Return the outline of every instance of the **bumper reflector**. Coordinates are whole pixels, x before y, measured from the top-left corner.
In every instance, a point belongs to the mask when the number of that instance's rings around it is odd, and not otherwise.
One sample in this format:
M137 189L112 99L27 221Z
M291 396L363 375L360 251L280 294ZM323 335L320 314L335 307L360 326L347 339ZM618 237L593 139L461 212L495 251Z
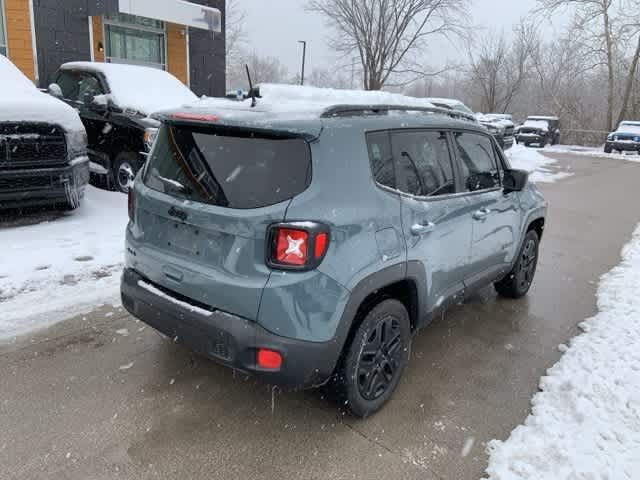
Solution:
M265 369L276 370L280 369L282 362L282 357L280 353L272 350L264 349L257 349L257 363L258 367Z

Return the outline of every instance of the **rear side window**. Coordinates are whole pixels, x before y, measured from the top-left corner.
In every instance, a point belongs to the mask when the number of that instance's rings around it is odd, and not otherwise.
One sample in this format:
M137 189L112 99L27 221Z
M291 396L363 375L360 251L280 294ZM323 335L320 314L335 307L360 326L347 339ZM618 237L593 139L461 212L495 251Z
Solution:
M488 189L496 188L500 186L500 177L496 161L494 148L491 139L487 136L479 134L467 132L454 132L454 139L458 152L463 182L466 190L471 192Z
M442 131L408 131L392 133L393 154L398 166L398 179L399 189L414 196L431 197L455 193L456 190L451 160L446 133Z
M366 135L370 160L374 177L377 183L392 188L396 189L396 181L390 140L390 136L388 132L379 132Z
M311 158L309 146L303 139L266 137L249 134L240 136L224 134L207 129L164 125L161 130L154 146L143 181L149 188L181 198L218 206L236 209L249 209L273 205L292 198L307 189L311 180Z

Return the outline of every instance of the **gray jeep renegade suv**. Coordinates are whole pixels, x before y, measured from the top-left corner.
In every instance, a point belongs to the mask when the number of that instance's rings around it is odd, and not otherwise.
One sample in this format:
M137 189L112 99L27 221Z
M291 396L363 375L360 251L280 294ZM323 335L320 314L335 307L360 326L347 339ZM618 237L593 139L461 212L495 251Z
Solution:
M161 115L162 127L147 164L130 191L125 270L121 287L123 304L131 314L197 352L230 367L252 373L269 383L299 388L319 386L330 381L353 415L366 416L381 408L395 390L409 358L412 335L452 302L461 302L466 292L493 283L504 296L516 298L526 295L535 274L539 244L545 224L546 202L522 171L513 170L493 138L481 126L438 108L374 106L334 106L313 117L259 112L225 113L192 109Z

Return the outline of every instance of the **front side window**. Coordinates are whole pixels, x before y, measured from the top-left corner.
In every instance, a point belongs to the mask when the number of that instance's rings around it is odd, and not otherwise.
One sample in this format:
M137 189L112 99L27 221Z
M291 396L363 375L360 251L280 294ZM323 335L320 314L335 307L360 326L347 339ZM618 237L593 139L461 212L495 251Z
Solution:
M463 184L466 190L470 192L495 188L500 187L500 177L496 161L494 149L491 139L487 136L475 133L463 132L454 132L454 139L460 162Z
M412 131L393 133L392 137L393 153L398 169L398 179L399 189L414 196L430 197L455 193L455 183L446 133L439 131Z
M166 68L165 43L165 30L163 22L127 14L117 14L105 18L106 61L112 63L122 63L146 66L162 69Z
M7 46L5 26L4 11L4 4L3 0L0 0L0 54L7 56Z
M94 75L87 72L62 70L58 76L56 83L60 86L64 99L75 102L84 102L87 96L92 97L105 93L100 84L98 78Z
M219 133L212 129L175 126L164 126L158 135L144 177L144 183L150 188L178 198L234 209L247 209L265 207L290 199L307 189L311 180L311 156L309 146L303 138L274 138L249 134L236 135Z

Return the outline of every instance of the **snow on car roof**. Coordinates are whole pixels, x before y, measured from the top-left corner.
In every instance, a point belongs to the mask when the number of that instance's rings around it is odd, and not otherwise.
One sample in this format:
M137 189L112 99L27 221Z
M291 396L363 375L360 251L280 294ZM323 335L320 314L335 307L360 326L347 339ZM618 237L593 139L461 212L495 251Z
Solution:
M159 111L177 107L197 101L198 97L194 93L175 77L168 72L148 67L120 64L89 62L73 62L62 65L61 70L77 69L102 74L106 78L113 102L121 108L135 110L147 115Z
M0 54L0 79L2 82L2 89L0 89L0 95L9 97L15 92L20 92L36 90L35 85L10 61L3 55Z
M548 129L549 125L547 120L539 119L540 118L535 119L529 118L524 122L523 126L541 129Z
M431 97L426 99L435 105L445 105L452 109L460 111L471 114L474 112L466 106L462 101L456 99Z
M260 84L259 89L261 99L257 97L257 106L252 110L251 105L251 99L238 102L219 98L204 98L190 106L194 109L219 108L236 111L268 113L284 113L295 114L299 117L318 118L322 112L335 105L352 105L356 106L377 105L391 105L436 108L433 104L424 99L381 91L344 90L292 85L270 84Z
M622 133L635 134L640 135L640 122L622 122L614 133Z
M67 131L83 131L84 127L76 111L65 103L53 97L38 90L32 82L10 61L4 56L0 54L0 121L9 122L24 121L49 123L61 126Z
M528 120L532 120L551 121L558 121L559 119L558 117L552 116L530 116L526 119Z

